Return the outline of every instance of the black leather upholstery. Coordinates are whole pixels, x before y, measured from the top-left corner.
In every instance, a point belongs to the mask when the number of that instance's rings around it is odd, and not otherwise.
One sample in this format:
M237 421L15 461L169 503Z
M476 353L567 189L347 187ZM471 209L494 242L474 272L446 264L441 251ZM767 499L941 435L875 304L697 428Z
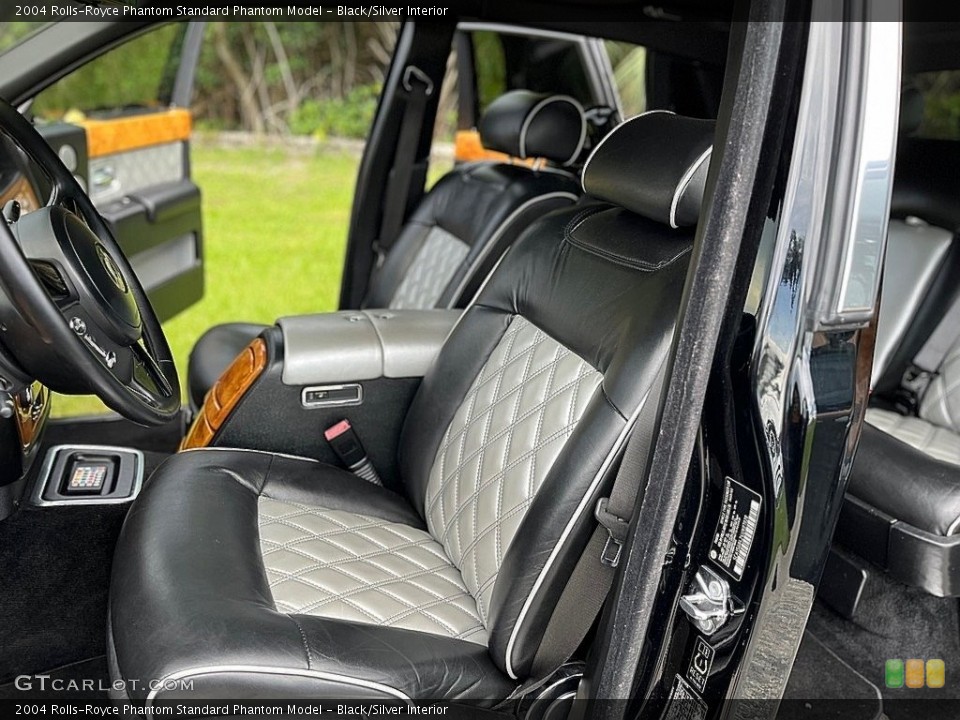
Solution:
M503 252L532 221L559 207L572 204L580 193L573 174L550 169L534 171L524 166L493 163L470 163L459 166L443 177L424 198L403 228L371 285L364 307L374 308L389 307L433 229L440 228L469 246L467 255L436 302L435 307L461 307L470 299L477 286Z
M848 492L859 499L868 503L890 517L907 523L921 530L944 536L955 530L960 516L960 467L940 461L869 424L865 423L855 463L852 468Z
M520 90L508 93L492 102L482 118L478 128L484 148L505 153L521 159L544 158L560 165L571 165L578 159L583 149L586 137L586 125L582 120L584 111L581 105L572 98Z
M606 199L632 211L676 228L696 225L708 170L715 126L713 121L679 117L667 111L653 110L630 119L601 141L586 162L582 173L583 187L588 194ZM630 167L637 157L645 158L640 167Z
M195 687L191 697L227 698L250 694L251 688L271 687L270 697L357 697L396 699L385 691L354 683L378 683L410 697L483 699L507 695L513 685L496 670L484 648L476 644L394 628L344 623L302 615L286 615L275 610L261 560L257 522L257 500L261 495L292 502L315 502L421 528L422 521L397 494L358 481L355 476L327 465L256 452L203 450L181 454L166 462L146 486L126 521L115 559L110 623L115 661L124 679L162 679L192 669L232 666L246 671L194 673ZM257 670L285 668L286 675L262 675ZM132 696L139 700L148 692L145 681Z
M580 189L575 175L553 167L530 168L525 166L484 162L460 165L441 179L423 199L392 244L383 264L373 278L363 307L462 308L473 295L496 261L530 223L552 210L575 203ZM490 105L480 126L485 146L519 157L536 156L560 163L578 159L587 128L582 109L574 100L522 91L508 93ZM190 354L188 374L191 404L198 408L211 386L230 363L266 326L246 323L231 323L213 327L201 336ZM461 243L448 276L436 278L437 286L433 292L409 293L410 277L419 272L438 274L446 268L434 266L421 253L438 255L437 246L427 244L436 242Z
M118 544L111 595L111 649L114 675L145 679L197 677L200 694L333 697L347 695L500 700L528 673L549 616L593 528L592 508L609 486L620 452L668 353L694 235L601 201L555 212L533 225L514 245L455 328L423 382L406 417L399 458L405 498L368 485L321 464L268 454L223 450L197 451L172 458L155 473L132 508ZM486 644L385 626L375 618L354 622L312 613L280 612L258 540L258 505L264 501L290 503L304 512L339 510L429 533L446 549L464 531L472 547L484 538L469 535L486 522L476 514L494 515L498 544L484 621ZM483 474L485 485L463 489L479 502L488 483L500 483L500 493L473 507L473 519L454 529L436 503L436 489L458 473L461 463L479 463L463 472L468 481ZM472 412L477 394L501 391L508 400L476 429L480 445L451 451L450 431ZM619 166L599 155L600 168L621 167L622 179L606 177L618 198L644 160L640 154ZM515 323L528 333L530 353L546 347L546 363L528 377L533 354L510 355L519 336ZM499 516L501 502L537 479L539 489L508 518ZM540 440L539 427L575 413L580 416L555 437ZM548 412L537 393L566 393L575 386L570 404ZM552 391L561 358L579 374L569 384ZM504 465L513 445L532 447L512 468ZM583 397L577 396L581 378L598 378ZM480 375L497 362L503 363L497 374ZM636 152L617 143L606 152ZM468 567L459 567L469 593ZM453 516L467 506L454 499ZM449 451L455 469L443 468Z

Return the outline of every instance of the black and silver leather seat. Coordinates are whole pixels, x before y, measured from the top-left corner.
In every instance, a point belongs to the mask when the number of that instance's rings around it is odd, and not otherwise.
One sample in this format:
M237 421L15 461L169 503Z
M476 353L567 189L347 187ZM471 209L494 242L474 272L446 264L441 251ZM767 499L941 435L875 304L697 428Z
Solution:
M646 400L670 347L690 255L714 132L713 123L658 112L621 124L596 150L584 171L584 189L596 199L549 215L533 225L505 256L451 334L408 409L398 451L404 495L373 486L342 470L309 460L251 451L212 449L180 453L154 473L131 508L117 546L111 588L109 638L111 672L115 678L190 679L197 697L339 697L499 700L526 677L558 595L594 528L593 508L610 484L627 436L641 413L656 411ZM149 690L141 683L133 693L142 698Z
M491 103L478 128L484 147L522 160L537 159L544 163L534 168L521 164L481 162L460 165L436 183L407 221L375 275L363 306L372 308L419 309L464 307L501 254L532 221L552 210L574 203L579 197L579 182L575 174L566 169L580 158L586 136L586 122L581 105L570 98L517 90L506 94ZM227 366L266 326L248 323L231 323L215 326L201 335L190 356L188 375L191 401L196 408Z

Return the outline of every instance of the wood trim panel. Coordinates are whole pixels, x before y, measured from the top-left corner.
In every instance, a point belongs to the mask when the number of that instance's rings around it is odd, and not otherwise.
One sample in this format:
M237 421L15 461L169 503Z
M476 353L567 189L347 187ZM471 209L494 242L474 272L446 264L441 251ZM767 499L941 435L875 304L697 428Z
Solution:
M165 143L189 140L192 130L192 115L189 110L179 108L159 112L133 115L103 120L85 119L76 123L85 129L87 141L89 158L93 158Z
M0 206L5 206L9 201L14 200L18 201L24 214L37 210L41 206L33 187L26 177L20 175L7 187L0 191Z
M265 341L258 337L235 359L206 395L204 403L180 447L181 451L209 446L217 432L246 393L265 370L267 363L267 350Z
M533 167L537 160L533 158L522 160L500 152L489 150L483 147L478 130L460 130L455 133L454 159L459 162L492 161L522 165Z

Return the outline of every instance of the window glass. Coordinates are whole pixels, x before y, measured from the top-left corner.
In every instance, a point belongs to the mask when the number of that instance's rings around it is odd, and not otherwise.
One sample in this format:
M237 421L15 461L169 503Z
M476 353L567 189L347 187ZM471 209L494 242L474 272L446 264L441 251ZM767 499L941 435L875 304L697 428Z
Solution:
M946 70L948 71L927 72L915 74L910 80L909 85L918 89L924 95L924 116L920 127L915 134L921 138L960 140L960 70Z
M646 48L629 43L614 41L605 41L605 45L614 73L614 79L621 101L623 116L629 118L647 111L646 73L646 61L647 57Z
M478 30L472 35L479 110L481 114L493 100L510 90L523 89L539 92L569 95L588 107L595 103L578 44L561 38L534 37Z
M164 108L169 105L180 57L180 50L187 24L175 23L160 28L137 38L95 59L52 85L37 95L31 108L35 118L46 121L77 120L86 117L105 117Z
M47 24L46 22L0 22L0 52L5 51L22 41L26 37Z

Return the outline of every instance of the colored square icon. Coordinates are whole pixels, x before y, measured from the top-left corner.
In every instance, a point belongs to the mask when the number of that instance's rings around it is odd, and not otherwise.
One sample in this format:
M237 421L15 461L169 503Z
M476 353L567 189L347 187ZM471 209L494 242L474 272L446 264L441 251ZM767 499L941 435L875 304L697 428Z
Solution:
M908 659L905 664L905 684L907 688L916 689L924 686L924 677L925 673L923 660L917 659Z
M885 664L885 684L887 688L901 688L904 684L904 664L902 660L898 659L888 659Z
M926 685L930 688L943 688L945 684L945 662L941 659L931 659L926 662Z

